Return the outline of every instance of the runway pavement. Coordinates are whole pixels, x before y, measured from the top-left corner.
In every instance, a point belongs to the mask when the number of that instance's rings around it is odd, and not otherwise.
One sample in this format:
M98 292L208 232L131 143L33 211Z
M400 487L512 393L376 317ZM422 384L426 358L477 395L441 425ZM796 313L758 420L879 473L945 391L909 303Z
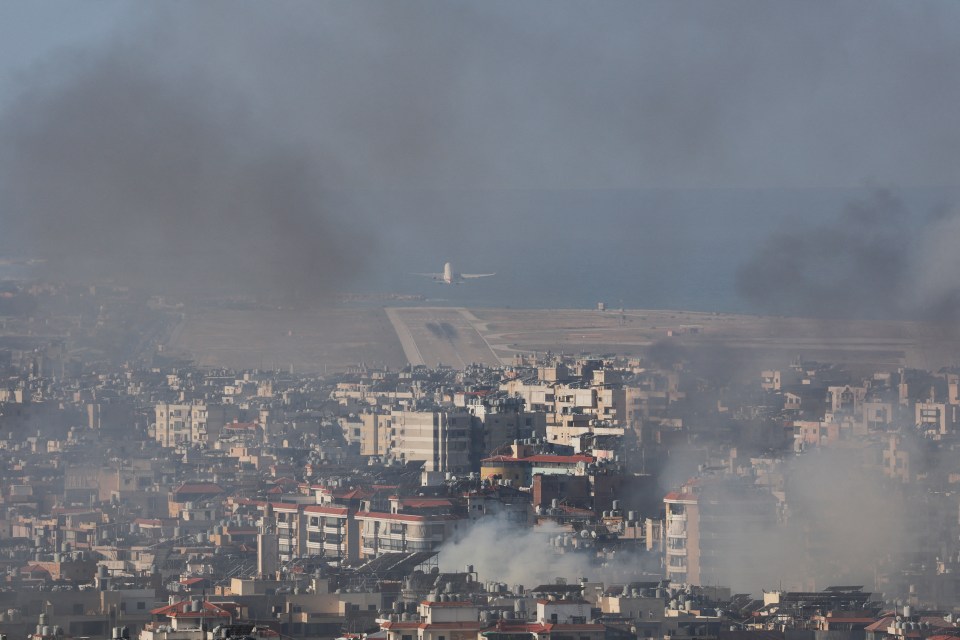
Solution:
M419 308L386 308L387 316L393 325L408 360L411 364L433 366L441 364L462 368L472 363L480 363L493 366L501 364L500 359L495 354L472 322L473 316L466 309L443 307L423 307Z

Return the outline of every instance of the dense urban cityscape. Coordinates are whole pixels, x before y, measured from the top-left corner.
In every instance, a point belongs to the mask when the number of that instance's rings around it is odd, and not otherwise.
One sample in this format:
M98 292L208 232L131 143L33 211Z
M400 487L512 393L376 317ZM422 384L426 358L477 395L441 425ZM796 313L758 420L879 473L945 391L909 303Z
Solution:
M960 4L955 0L590 0L147 0L0 0L0 640L960 640L960 180Z
M120 288L6 284L0 399L2 599L0 629L10 637L138 637L144 640L202 640L206 637L385 638L389 640L490 638L779 637L882 638L954 636L960 556L960 467L955 450L960 432L960 369L872 368L869 355L852 367L793 356L777 367L732 369L695 355L713 327L686 324L663 327L644 355L518 352L497 364L356 366L328 372L200 367L169 347L191 313L185 304ZM407 318L405 348L420 353L438 345L466 355L477 348L463 327L431 322L410 330L415 315L446 317L458 309L392 307ZM621 325L631 312L600 307L591 315ZM240 318L257 310L232 301L208 303ZM562 312L538 311L539 320Z

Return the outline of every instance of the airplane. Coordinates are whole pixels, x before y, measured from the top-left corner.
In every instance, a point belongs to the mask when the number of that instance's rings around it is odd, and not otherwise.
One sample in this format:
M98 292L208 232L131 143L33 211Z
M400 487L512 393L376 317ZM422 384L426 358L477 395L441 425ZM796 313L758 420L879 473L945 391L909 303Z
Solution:
M438 283L447 284L460 284L469 279L488 277L496 275L495 273L473 274L460 273L454 272L450 262L445 262L442 273L417 273L413 274L431 278Z

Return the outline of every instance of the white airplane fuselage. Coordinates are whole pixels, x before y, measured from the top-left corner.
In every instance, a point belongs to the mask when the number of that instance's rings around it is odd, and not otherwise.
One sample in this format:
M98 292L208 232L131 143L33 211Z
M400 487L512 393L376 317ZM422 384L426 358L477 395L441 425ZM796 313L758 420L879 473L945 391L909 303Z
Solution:
M418 273L414 275L418 275L432 278L436 282L443 284L460 284L470 279L490 277L497 274L492 273L478 274L465 274L454 271L451 262L446 262L443 267L443 271L439 273Z

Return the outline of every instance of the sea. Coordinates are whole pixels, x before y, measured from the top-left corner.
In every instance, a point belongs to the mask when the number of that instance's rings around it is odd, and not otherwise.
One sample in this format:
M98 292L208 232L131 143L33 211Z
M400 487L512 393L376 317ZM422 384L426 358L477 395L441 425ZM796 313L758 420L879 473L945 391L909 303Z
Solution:
M923 229L925 221L956 209L960 191L946 188L889 189L871 186L858 188L812 189L590 190L535 192L466 192L414 199L405 194L385 206L404 222L407 232L393 235L368 265L374 270L360 275L354 285L357 290L416 294L432 305L540 308L595 308L601 302L608 308L680 309L732 313L766 313L763 301L745 297L738 285L738 273L759 253L782 241L798 235L849 228L851 211L869 212L871 208L895 208L877 213L877 220L906 217L917 220L907 228ZM496 272L496 276L454 285L439 284L413 274L420 272L438 272L448 260L459 273ZM431 226L419 225L414 206L430 212ZM446 213L436 211L441 206L449 207Z
M871 209L893 208L876 216L877 224L895 223L921 234L928 220L958 211L960 188L893 188L873 185L852 188L810 189L632 189L385 191L341 193L330 201L349 211L360 267L348 276L337 274L333 287L354 304L417 305L524 308L589 308L676 309L737 313L766 313L762 300L746 297L738 285L738 274L757 255L793 237L842 229L849 233L851 211L869 221ZM23 255L0 255L0 280L28 278L41 270L27 265ZM448 261L457 272L497 274L456 285L439 284L417 273L441 272ZM864 222L865 233L874 222Z

